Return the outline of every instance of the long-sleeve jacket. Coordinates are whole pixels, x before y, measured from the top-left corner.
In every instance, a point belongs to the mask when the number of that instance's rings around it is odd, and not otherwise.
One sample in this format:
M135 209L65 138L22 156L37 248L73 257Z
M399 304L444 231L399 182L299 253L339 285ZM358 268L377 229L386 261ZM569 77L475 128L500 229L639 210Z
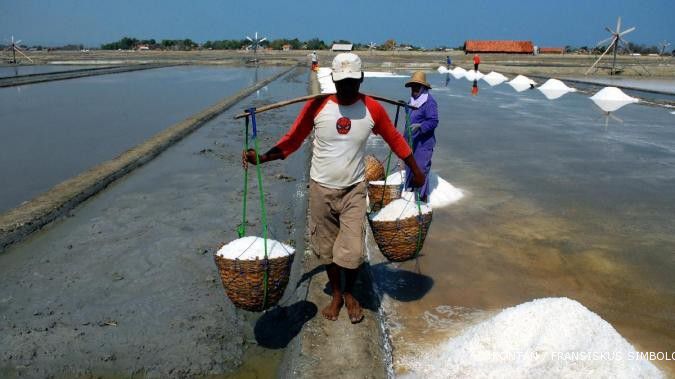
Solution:
M421 125L419 129L413 133L413 150L416 150L418 147L433 148L436 142L435 135L435 130L438 125L438 112L437 103L430 93L426 102L419 108L411 111L410 124L419 124ZM408 134L406 129L405 137L408 141Z

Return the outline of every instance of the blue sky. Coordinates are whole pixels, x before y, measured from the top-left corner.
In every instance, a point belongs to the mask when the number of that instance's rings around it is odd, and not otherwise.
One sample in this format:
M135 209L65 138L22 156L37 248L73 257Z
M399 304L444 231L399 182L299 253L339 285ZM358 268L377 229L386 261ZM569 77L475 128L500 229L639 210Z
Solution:
M626 37L632 42L654 45L666 39L675 45L675 3L671 0L617 0L611 1L589 0L554 1L550 0L492 1L483 0L443 1L420 0L414 1L376 0L302 1L286 0L231 1L201 0L186 1L168 0L40 0L0 0L0 41L14 35L26 43L47 45L77 43L94 46L126 36L161 39L190 38L198 42L209 40L241 38L256 31L270 38L297 37L303 40L315 37L328 41L343 39L359 42L381 42L387 39L428 47L444 45L457 46L467 39L528 39L540 46L593 45L608 36L603 26L615 27L617 16L622 16L623 28L636 26L637 30Z

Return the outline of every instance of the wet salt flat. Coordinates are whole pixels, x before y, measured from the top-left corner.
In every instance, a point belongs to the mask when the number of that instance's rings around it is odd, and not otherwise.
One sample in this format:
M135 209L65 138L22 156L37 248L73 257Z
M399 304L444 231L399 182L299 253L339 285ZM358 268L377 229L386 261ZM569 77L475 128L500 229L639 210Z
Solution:
M48 73L57 72L77 70L90 68L105 67L101 65L20 65L16 66L0 66L0 78L24 75Z
M0 191L0 212L19 205L64 180L74 176L135 146L158 132L253 83L257 78L264 79L282 68L234 68L199 66L182 66L76 79L0 89L0 175L3 185Z
M517 92L506 83L493 87L479 79L476 90L468 80L450 78L446 87L446 75L432 74L428 78L439 106L440 121L432 169L464 193L464 198L448 207L434 209L434 219L419 260L392 265L378 254L372 257L373 270L381 292L394 352L394 364L397 374L426 375L428 366L462 356L447 349L469 338L461 335L482 321L488 323L501 310L544 297L565 297L575 300L606 321L638 351L675 352L675 281L671 280L674 271L675 225L672 220L675 209L675 126L669 109L631 103L608 115L583 93L568 93L550 101L539 89ZM365 79L363 91L401 99L409 98L402 79ZM673 361L651 362L673 376ZM370 144L379 158L386 152ZM576 345L577 350L600 345ZM604 341L612 340L608 330Z

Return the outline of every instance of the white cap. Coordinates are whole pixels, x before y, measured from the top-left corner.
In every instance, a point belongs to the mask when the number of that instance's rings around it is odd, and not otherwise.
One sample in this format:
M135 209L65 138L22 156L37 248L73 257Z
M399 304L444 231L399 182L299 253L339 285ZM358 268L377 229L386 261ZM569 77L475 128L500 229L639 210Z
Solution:
M332 75L333 81L338 81L349 78L356 79L362 79L361 62L359 56L353 53L341 53L336 55L332 63Z

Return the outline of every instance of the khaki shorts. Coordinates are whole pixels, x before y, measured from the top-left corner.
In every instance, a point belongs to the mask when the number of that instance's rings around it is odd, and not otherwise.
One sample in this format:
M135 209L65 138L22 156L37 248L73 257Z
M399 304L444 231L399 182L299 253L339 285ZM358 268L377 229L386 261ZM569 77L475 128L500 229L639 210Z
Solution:
M362 182L345 189L333 189L324 187L310 179L309 200L310 216L310 242L313 250L322 264L334 263L342 267L352 269L358 268L363 261L365 232L364 219L366 212L366 183Z

